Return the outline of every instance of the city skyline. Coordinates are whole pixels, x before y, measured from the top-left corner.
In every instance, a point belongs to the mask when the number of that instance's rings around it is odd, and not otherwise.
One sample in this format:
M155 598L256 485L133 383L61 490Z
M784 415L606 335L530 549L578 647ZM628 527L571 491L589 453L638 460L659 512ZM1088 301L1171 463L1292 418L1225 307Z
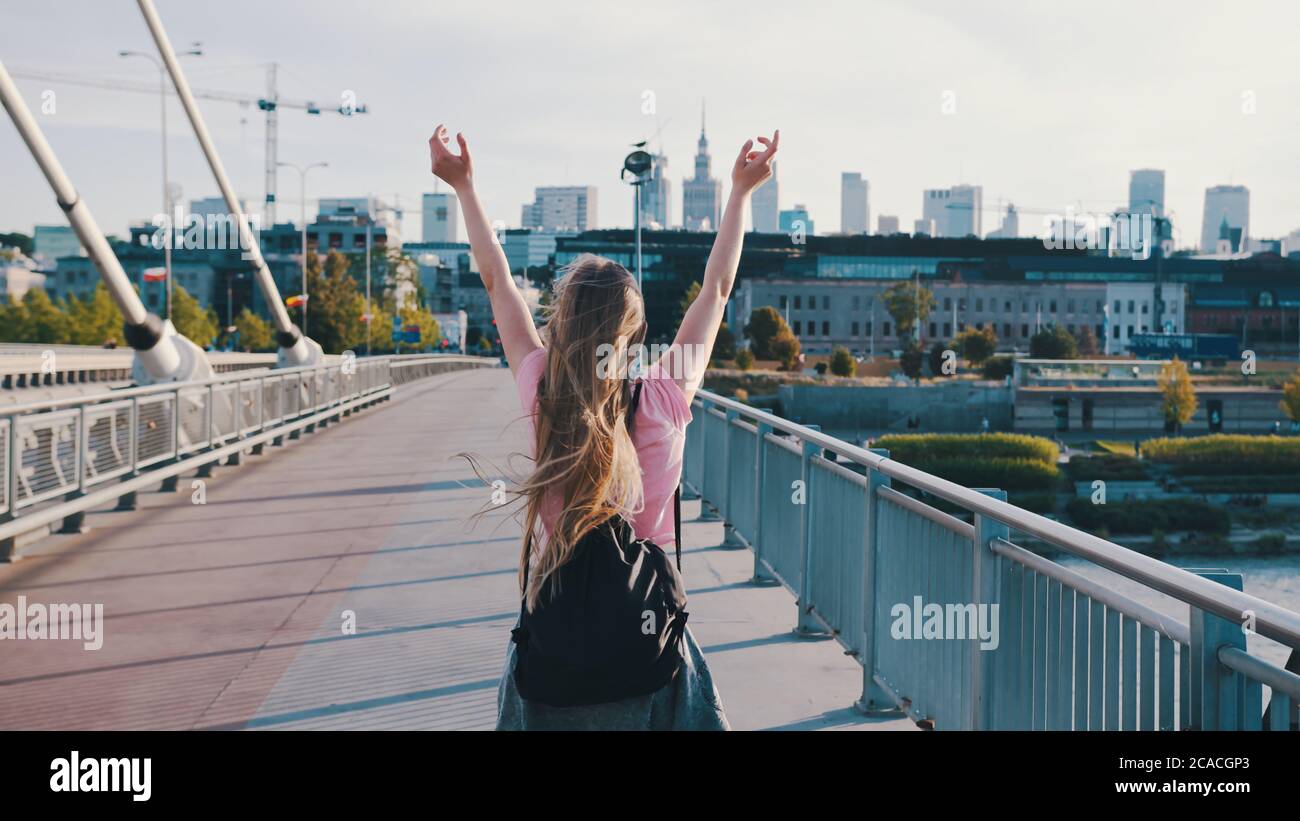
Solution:
M928 12L886 3L867 11L800 11L798 27L760 27L711 9L693 9L690 26L678 14L644 21L646 34L689 53L680 64L626 51L599 35L581 55L567 51L523 74L487 64L458 43L483 26L461 9L434 13L416 5L385 5L358 26L342 5L254 4L232 3L218 21L178 3L162 2L159 9L179 42L203 38L206 55L184 64L194 86L261 94L267 60L279 60L283 95L328 101L330 91L353 90L372 110L365 118L318 118L291 111L280 115L281 159L332 163L308 185L308 200L373 193L404 205L404 236L420 236L420 197L434 188L423 154L429 131L438 119L465 133L475 150L478 180L491 215L511 226L537 186L594 186L601 191L597 225L630 226L632 192L611 172L638 139L669 158L680 182L694 155L700 100L709 99L709 145L725 199L731 162L743 139L778 126L784 134L782 209L802 202L826 230L837 224L841 171L856 168L871 185L872 211L898 216L903 227L920 218L919 192L964 183L983 186L984 228L990 231L1011 201L1022 209L1021 230L1030 236L1043 230L1035 210L1107 211L1126 204L1132 170L1162 169L1179 248L1198 245L1206 189L1238 183L1251 189L1251 236L1280 237L1300 227L1300 197L1288 135L1300 122L1280 59L1291 8L1244 16L1207 8L1190 22L1127 6L1125 27L1107 26L1104 13L1067 19L1050 13L996 6L976 12L953 4ZM157 97L20 79L21 92L38 108L46 85L56 91L58 109L41 120L74 181L112 234L157 212ZM149 68L116 58L118 49L147 46L147 34L132 14L103 14L91 3L81 16L23 7L0 35L0 54L11 70L32 69L143 81ZM263 124L260 112L204 100L203 107L240 195L260 203ZM0 229L30 231L35 224L59 224L63 219L12 129L0 129L0 153L8 159ZM562 10L545 17L522 6L492 32L506 48L526 48L591 27L597 33L613 28L616 15ZM171 102L169 147L182 201L213 196L215 187L175 101ZM777 69L754 56L717 60L709 47L722 34L753 40L747 54L783 46L799 57ZM1075 61L1093 64L1119 55L1130 62L1122 82L1091 72L1084 98L1067 82ZM370 61L343 60L317 46L343 36L383 57ZM907 79L866 76L867 56L873 64L912 65ZM1148 20L1186 48L1157 50L1147 47ZM55 32L68 46L56 61L34 32ZM297 213L296 190L281 176L282 218ZM1198 48L1212 45L1221 58L1213 71L1194 58ZM935 53L917 65L908 54L918 44ZM1105 30L1105 43L1088 45L1087 31ZM264 26L241 26L240 15L255 13ZM586 67L596 57L609 67L593 77ZM1015 32L1032 27L1035 41L1025 46ZM303 36L282 36L290 22Z

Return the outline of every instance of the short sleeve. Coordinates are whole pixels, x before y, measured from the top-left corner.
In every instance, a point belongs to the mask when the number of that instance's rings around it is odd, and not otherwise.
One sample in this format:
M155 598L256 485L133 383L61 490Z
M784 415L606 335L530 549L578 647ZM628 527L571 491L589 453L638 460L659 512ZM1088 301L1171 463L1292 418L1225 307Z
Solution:
M643 398L646 406L646 410L658 418L668 420L677 428L684 429L692 419L692 412L683 392L677 382L668 375L660 363L656 362L646 370Z
M538 348L528 354L520 364L516 377L516 386L522 409L527 415L535 413L538 387L546 361L546 348Z

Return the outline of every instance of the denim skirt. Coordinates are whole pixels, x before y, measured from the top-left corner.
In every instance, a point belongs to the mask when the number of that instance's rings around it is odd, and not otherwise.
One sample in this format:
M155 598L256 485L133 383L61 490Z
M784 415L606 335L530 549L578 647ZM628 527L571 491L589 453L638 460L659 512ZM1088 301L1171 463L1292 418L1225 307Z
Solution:
M729 725L703 655L688 625L683 638L683 657L677 674L672 682L654 693L602 704L572 707L554 707L524 700L517 691L513 675L516 655L514 641L508 643L505 665L498 690L497 730L730 730Z

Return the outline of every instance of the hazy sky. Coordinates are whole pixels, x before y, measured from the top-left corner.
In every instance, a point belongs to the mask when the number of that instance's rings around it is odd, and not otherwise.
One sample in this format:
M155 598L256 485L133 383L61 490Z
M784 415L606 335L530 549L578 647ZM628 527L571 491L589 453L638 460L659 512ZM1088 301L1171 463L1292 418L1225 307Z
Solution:
M1038 233L1044 211L1109 209L1126 201L1129 169L1163 167L1180 246L1197 242L1205 187L1234 181L1251 188L1251 235L1276 237L1300 226L1300 97L1295 86L1300 4L1276 2L1094 2L1088 5L1029 2L658 2L426 2L306 0L156 1L176 46L201 39L208 55L184 62L194 87L263 94L266 62L281 63L281 96L336 104L348 89L373 112L353 119L285 110L280 115L280 158L296 162L329 161L331 168L311 173L308 196L399 195L408 212L404 238L419 239L419 194L433 189L426 139L439 120L466 134L474 151L479 189L492 216L514 226L535 185L598 185L600 227L631 224L631 191L616 176L630 143L659 132L674 183L674 218L681 217L681 180L692 167L701 100L706 97L715 174L724 178L743 139L781 128L781 207L806 203L820 232L839 228L839 173L859 170L870 180L872 228L879 213L898 215L906 231L920 214L922 189L966 182L984 186L986 231L997 226L999 205L1013 200L1022 210L1021 233ZM37 119L106 232L119 232L161 208L157 96L19 79L18 85L36 111L44 88L56 90L56 112ZM142 60L118 58L119 49L153 49L136 4L127 0L0 0L0 58L8 67L153 82L157 71ZM63 222L49 190L7 119L0 123L0 230L30 231L35 223ZM200 101L235 187L253 203L261 202L264 120L261 112L225 102ZM187 200L217 191L178 103L168 109L172 174ZM280 218L298 218L298 175L281 170ZM644 92L654 92L656 115L642 114ZM955 114L942 111L946 91L956 103Z

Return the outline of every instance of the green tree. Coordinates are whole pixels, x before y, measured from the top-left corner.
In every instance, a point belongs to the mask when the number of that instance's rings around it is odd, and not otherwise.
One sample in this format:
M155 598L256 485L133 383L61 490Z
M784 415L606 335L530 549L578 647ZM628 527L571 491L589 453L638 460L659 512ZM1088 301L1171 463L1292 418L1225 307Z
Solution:
M1157 380L1162 397L1162 409L1166 422L1172 424L1175 430L1181 431L1181 426L1190 421L1197 407L1197 400L1192 382L1185 363L1175 357L1163 366Z
M769 342L770 355L766 358L776 358L781 364L781 368L786 371L795 371L800 366L798 362L801 351L801 345L799 341L787 327L778 333L776 337Z
M1300 370L1293 377L1283 384L1283 398L1281 402L1281 408L1292 422L1300 422Z
M25 310L24 323L20 332L20 341L36 343L65 344L70 341L71 333L69 317L53 303L43 288L30 288L23 297L22 303Z
M178 333L204 348L211 344L218 334L221 327L215 312L211 308L204 310L197 300L179 285L175 285L173 295L172 322Z
M419 344L409 343L397 343L397 352L402 353L402 345L408 345L411 351L426 350L436 345L441 336L439 324L430 311L419 303L416 292L408 292L400 312L401 321L404 328L410 326L419 327L421 339Z
M735 358L736 353L736 345L734 337L726 322L722 322L717 333L711 357L716 360L723 360Z
M125 344L123 329L124 321L120 312L110 296L105 285L100 281L91 296L84 300L71 295L67 300L65 309L69 318L71 344L90 345L103 345L111 342L119 346Z
M1041 330L1030 338L1030 354L1032 358L1047 359L1078 359L1078 348L1075 338L1064 328L1058 325L1052 325Z
M998 339L992 326L987 326L982 329L971 327L957 334L953 341L956 351L977 367L996 352Z
M855 375L857 363L849 351L844 346L836 346L833 350L830 362L830 370L832 374L843 377L851 377Z
M23 342L28 322L27 308L21 300L12 300L6 303L0 304L0 342Z
M913 282L899 282L886 290L882 296L886 309L894 321L899 337L913 336L918 323L923 323L936 305L935 298L930 290Z
M751 347L756 358L761 359L769 359L778 358L772 348L772 343L783 334L792 336L790 329L777 309L771 306L766 306L752 311L750 317L743 330L744 335L751 341Z
M698 296L701 289L701 283L693 280L688 287L683 298L679 301L677 313L674 319L674 326L680 326L682 320L691 305Z
M915 339L908 341L900 357L900 368L908 377L918 381L921 377L925 355L924 349Z
M275 345L271 325L245 306L235 318L234 325L238 332L240 345L246 350L257 352L275 350Z
M361 317L364 311L364 299L351 272L351 261L344 255L331 251L325 259L323 272L317 255L309 255L307 284L309 300L308 307L307 334L322 346L325 353L338 354L364 344L366 337L366 329Z
M735 363L737 368L742 371L748 371L753 367L755 358L752 352L748 348L739 350L735 357Z

